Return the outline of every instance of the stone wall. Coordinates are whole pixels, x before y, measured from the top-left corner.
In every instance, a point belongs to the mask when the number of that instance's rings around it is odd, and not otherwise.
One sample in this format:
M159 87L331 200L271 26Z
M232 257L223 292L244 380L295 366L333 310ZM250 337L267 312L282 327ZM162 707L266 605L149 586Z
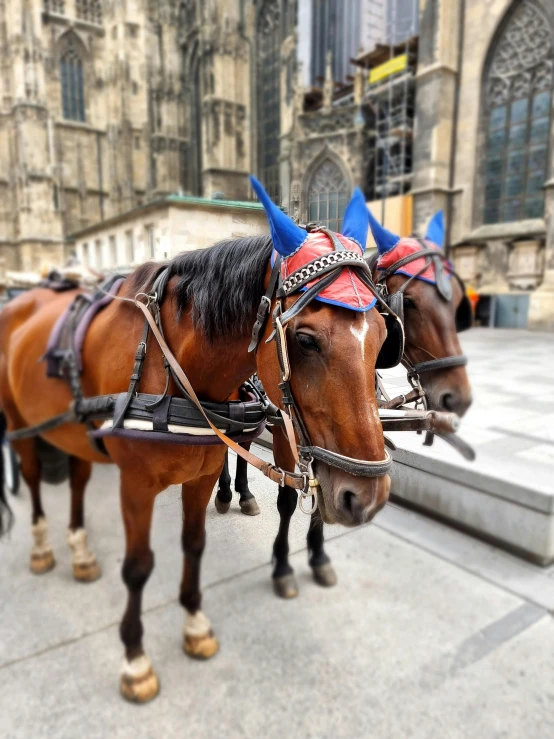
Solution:
M170 196L115 217L103 223L72 235L70 247L83 263L99 271L107 271L122 267L135 266L151 259L162 261L172 258L183 251L208 247L223 239L261 235L269 232L264 210L259 204L237 203L222 201L214 201L184 196Z
M482 293L489 294L535 290L545 279L545 269L554 269L554 240L548 227L551 197L548 182L553 179L553 162L549 162L545 183L547 196L543 216L525 220L518 216L511 222L485 223L484 215L486 166L485 161L486 127L485 88L488 71L497 42L509 21L527 5L538 10L552 30L550 43L554 46L554 4L540 0L465 0L463 19L460 14L463 5L457 0L425 0L421 3L420 52L418 72L414 173L414 227L419 230L435 209L444 208L449 220L449 240L454 260L466 279ZM543 295L540 311L531 309L530 323L547 325L537 317L546 309ZM554 144L554 113L551 117L550 152ZM510 80L509 60L505 60L506 79ZM554 301L551 322L554 327ZM548 41L541 48L549 49Z
M251 169L251 39L255 17L252 0L188 0L184 2L139 0L102 0L102 15L79 17L76 0L11 0L0 4L0 255L11 268L27 269L41 259L32 253L51 243L62 249L65 236L169 193L211 194L222 191L227 197L241 199L249 197L248 173ZM61 58L72 49L82 62L85 120L68 120L63 116Z

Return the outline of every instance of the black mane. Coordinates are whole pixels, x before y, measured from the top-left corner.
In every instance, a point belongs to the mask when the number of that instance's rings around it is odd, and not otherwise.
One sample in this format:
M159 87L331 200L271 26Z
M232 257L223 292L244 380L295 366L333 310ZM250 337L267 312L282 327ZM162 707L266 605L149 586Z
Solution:
M259 302L264 290L264 278L272 247L271 237L266 235L223 240L212 247L181 253L169 263L169 278L177 276L179 280L173 292L179 316L187 309L191 311L194 326L212 341L224 335L237 336L248 330L254 322Z

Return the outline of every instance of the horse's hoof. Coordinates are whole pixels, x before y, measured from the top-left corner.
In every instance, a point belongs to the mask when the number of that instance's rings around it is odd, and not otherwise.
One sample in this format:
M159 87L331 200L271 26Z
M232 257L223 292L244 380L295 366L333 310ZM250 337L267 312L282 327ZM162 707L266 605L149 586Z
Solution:
M30 569L32 573L38 575L47 573L55 567L56 562L52 550L39 554L31 554Z
M211 629L208 633L200 636L189 635L185 634L183 648L186 654L193 659L202 660L207 660L214 656L219 650L219 644Z
M100 578L102 573L101 568L98 564L95 559L92 561L87 563L73 564L73 573L74 579L80 582L93 582Z
M313 577L317 584L324 587L331 587L337 585L337 576L333 566L329 563L312 567Z
M260 514L260 510L256 500L254 497L241 501L243 500L239 501L239 505L242 513L249 516L255 516Z
M276 595L281 598L286 599L291 599L297 597L298 593L298 588L295 576L293 573L278 577L273 579L273 588Z
M222 514L226 514L229 511L231 502L222 502L216 494L215 501L215 507L218 513Z
M121 694L126 700L136 703L145 703L150 701L158 695L160 688L159 680L155 672L149 659L145 654L130 662L125 661L121 674L120 685L120 690Z

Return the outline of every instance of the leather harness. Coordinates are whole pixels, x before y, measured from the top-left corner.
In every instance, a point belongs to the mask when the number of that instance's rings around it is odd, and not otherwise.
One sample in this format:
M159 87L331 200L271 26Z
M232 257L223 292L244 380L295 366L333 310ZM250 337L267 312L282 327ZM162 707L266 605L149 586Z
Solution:
M80 393L74 392L74 400L67 412L34 426L10 432L7 440L30 438L69 422L87 422L106 417L106 410L113 410L113 430L122 429L135 398L139 397L138 390L144 362L149 334L153 335L162 352L166 378L165 389L161 396L153 399L142 395L142 410L154 413L165 403L169 408L167 392L170 375L186 399L194 405L216 437L266 476L282 486L287 485L300 491L302 499L314 496L314 511L316 506L315 491L319 484L313 473L314 459L341 469L350 474L373 478L385 475L390 469L393 460L385 449L385 459L376 461L357 460L313 445L292 392L290 382L291 372L286 339L286 325L327 286L337 279L344 266L355 270L358 277L374 294L383 313L394 328L391 339L397 343L392 352L402 356L404 339L402 324L372 281L369 267L359 254L347 250L333 232L321 227L331 241L335 251L309 263L289 276L283 284L281 279L279 258L275 261L266 293L261 297L248 351L256 351L274 297L276 301L272 316L273 332L266 342L275 341L281 373L282 412L266 400L265 407L268 416L281 416L299 473L286 471L256 457L219 429L222 422L232 429L246 426L220 415L207 404L199 400L191 384L166 342L162 329L160 309L170 275L167 267L160 270L149 293L138 293L134 299L114 296L118 300L132 303L144 314L145 322L142 336L135 355L135 362L127 394L84 399ZM288 310L283 311L283 299L303 289L313 279L318 282L304 290ZM300 443L296 443L295 430Z

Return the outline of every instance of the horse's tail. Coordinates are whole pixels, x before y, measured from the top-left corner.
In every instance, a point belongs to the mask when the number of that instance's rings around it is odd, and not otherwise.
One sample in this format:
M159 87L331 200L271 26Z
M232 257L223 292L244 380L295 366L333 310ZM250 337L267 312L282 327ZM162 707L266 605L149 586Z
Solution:
M12 528L14 518L5 495L4 474L4 457L2 448L6 430L6 419L4 414L0 410L0 538Z

